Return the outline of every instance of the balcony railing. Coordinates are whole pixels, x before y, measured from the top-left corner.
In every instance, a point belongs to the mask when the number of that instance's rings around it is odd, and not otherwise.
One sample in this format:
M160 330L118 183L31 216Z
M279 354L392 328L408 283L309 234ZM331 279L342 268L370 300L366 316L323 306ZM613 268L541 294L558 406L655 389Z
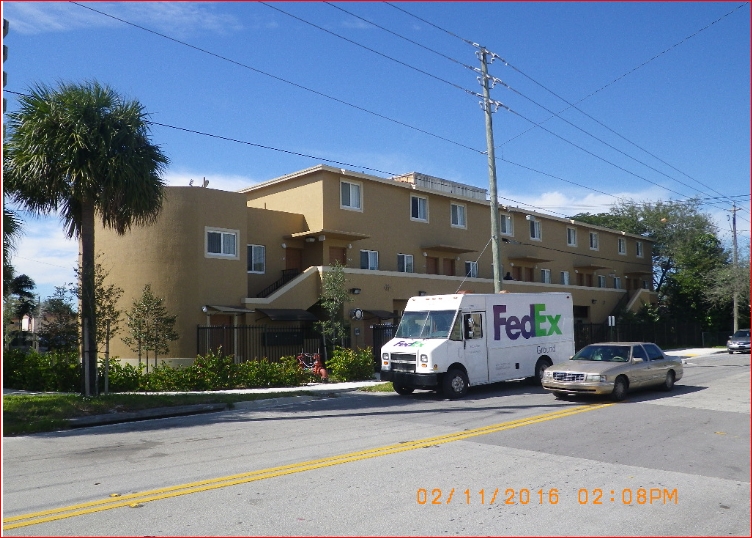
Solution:
M265 288L256 295L256 297L261 298L265 298L269 296L277 290L292 280L300 274L300 269L288 269L286 270L282 270L282 277L278 280Z

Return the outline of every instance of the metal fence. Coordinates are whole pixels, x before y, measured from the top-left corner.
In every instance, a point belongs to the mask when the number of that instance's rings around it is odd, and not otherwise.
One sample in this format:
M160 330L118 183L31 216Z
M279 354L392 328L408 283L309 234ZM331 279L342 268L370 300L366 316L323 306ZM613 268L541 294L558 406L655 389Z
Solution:
M373 333L373 344L372 349L375 368L376 372L381 370L381 349L386 342L393 338L397 325L395 324L375 324L371 326Z
M581 323L575 324L575 347L577 351L588 344L609 341L619 341L626 342L633 341L654 343L663 348L692 347L702 347L713 344L704 343L702 328L700 323L692 322L669 321L653 323L619 323L614 327L609 327L604 324L591 324Z
M229 356L234 356L236 362L266 358L271 361L276 361L284 356L297 355L302 351L311 353L322 352L322 342L321 335L310 327L302 326L197 326L197 354L204 355L211 351Z

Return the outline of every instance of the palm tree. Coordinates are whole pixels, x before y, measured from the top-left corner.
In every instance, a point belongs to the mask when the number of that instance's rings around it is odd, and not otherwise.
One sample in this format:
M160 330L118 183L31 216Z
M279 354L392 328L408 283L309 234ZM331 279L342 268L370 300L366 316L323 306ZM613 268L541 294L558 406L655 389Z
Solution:
M15 212L4 207L3 212L3 295L4 299L10 291L10 285L15 275L15 269L11 263L11 255L16 248L16 244L22 233L21 220Z
M94 81L81 84L61 84L55 89L40 84L31 88L27 94L19 98L19 110L7 114L9 135L4 148L3 173L6 193L23 208L37 215L58 211L68 237L78 237L80 248L81 328L87 327L88 377L84 376L82 391L89 395L96 386L96 308L94 299L95 253L94 235L95 219L99 217L104 227L113 229L121 236L133 226L152 223L160 211L164 194L164 183L159 176L169 162L159 147L150 143L147 115L139 102L126 100L110 88Z

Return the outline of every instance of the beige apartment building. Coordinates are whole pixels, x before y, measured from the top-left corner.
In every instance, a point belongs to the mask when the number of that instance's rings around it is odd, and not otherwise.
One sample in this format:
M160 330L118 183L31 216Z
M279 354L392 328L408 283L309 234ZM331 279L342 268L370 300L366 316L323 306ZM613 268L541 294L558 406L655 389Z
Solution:
M135 229L122 237L102 228L97 229L97 249L111 281L125 290L120 307L126 311L148 283L178 320L179 341L173 342L168 357L178 363L196 357L200 325L283 325L290 322L309 322L317 317L322 274L336 261L343 265L352 300L345 305L345 313L351 316L351 340L354 346L371 345L373 324L397 319L411 295L463 292L493 293L489 204L485 190L417 173L386 179L327 166L319 165L235 192L198 187L167 187L163 210L155 225ZM652 284L651 241L640 236L511 207L500 206L502 274L514 278L501 283L506 292L569 291L573 297L577 321L601 323L619 306L637 311L642 304L657 301ZM117 338L111 342L111 354L132 359L135 354Z

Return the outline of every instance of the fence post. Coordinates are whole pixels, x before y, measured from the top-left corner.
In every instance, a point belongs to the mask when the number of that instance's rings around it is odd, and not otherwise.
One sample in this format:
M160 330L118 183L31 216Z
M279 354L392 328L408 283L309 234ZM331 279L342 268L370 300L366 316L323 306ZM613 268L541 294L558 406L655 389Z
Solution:
M107 395L109 391L109 385L108 387L109 377L109 352L110 330L110 320L107 320L106 327L106 336L105 359L104 386L104 394Z

